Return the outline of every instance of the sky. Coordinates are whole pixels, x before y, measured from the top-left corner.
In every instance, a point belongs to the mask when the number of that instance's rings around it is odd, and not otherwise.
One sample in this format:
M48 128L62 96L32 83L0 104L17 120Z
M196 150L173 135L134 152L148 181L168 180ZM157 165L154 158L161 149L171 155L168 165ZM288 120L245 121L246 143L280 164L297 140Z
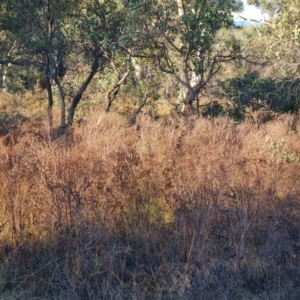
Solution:
M247 0L243 0L244 6L244 11L241 13L234 14L234 19L237 20L242 19L238 16L240 15L248 19L252 19L260 21L262 20L266 20L268 16L264 16L258 8L253 5L247 5Z

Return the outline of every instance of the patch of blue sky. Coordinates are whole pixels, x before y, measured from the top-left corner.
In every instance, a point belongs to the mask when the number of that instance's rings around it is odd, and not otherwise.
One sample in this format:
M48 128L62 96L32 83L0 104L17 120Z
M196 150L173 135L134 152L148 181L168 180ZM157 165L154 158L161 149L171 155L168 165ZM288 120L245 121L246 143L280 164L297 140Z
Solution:
M238 26L244 26L259 25L259 23L268 20L268 16L267 14L263 14L261 10L255 6L253 5L249 5L247 4L247 0L243 0L244 8L243 12L239 13L233 13L234 23Z

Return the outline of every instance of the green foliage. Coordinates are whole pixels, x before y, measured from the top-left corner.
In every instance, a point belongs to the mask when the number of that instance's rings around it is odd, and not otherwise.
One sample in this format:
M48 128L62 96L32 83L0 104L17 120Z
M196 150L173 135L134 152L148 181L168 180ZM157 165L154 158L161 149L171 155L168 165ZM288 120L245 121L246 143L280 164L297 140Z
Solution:
M222 75L221 87L224 95L232 100L234 105L229 115L239 119L249 105L255 110L265 107L277 112L296 112L300 106L299 91L299 61L297 51L285 51L292 45L291 49L299 49L299 15L300 7L296 0L278 1L251 0L252 4L258 5L268 11L275 10L280 6L279 17L271 19L270 26L232 30L232 11L241 11L242 1L233 0L199 0L185 1L171 0L167 1L153 0L149 1L135 0L126 1L64 0L29 1L3 0L0 4L0 60L3 65L12 60L16 65L8 71L11 82L9 87L12 92L19 91L23 88L33 88L36 81L37 73L44 73L44 77L50 77L50 70L51 58L55 60L65 96L73 100L93 67L94 58L98 58L94 74L98 81L89 85L95 93L109 91L126 71L132 57L138 57L141 65L150 63L153 70L153 79L136 84L133 73L126 81L128 87L121 89L136 99L142 99L150 90L153 104L160 97L159 93L163 85L163 72L173 77L177 84L187 90L186 103L191 104L217 73ZM218 104L203 114L220 115L227 113L226 109ZM257 67L249 68L248 57L271 62ZM236 65L240 69L234 74L229 74L230 67L224 68L225 62L238 61ZM24 68L21 72L20 67L31 66L32 76ZM268 73L272 63L278 74ZM76 99L81 100L82 94ZM194 75L195 82L191 83ZM58 97L58 93L53 94Z
M224 106L223 106L219 103L216 101L214 101L208 105L205 106L202 110L202 115L206 117L206 116L215 117L222 116L226 116L228 113Z
M296 112L300 107L300 79L293 80L286 78L280 80L271 78L260 78L259 71L247 73L241 78L228 79L220 82L223 93L235 103L241 106L251 106L255 111L263 107L267 107L274 111L283 113L286 112Z
M269 137L266 138L266 143L269 145L270 149L270 151L273 157L277 157L278 158L284 162L289 163L297 163L299 160L299 156L296 154L291 152L286 142L283 138L277 141L273 142Z
M291 42L298 47L300 47L300 5L299 1L295 0L286 0L281 2L281 7L278 18L275 18L273 23L274 33L275 40L282 42Z
M126 38L122 36L122 45L126 46L131 48L132 53L142 56L145 55L157 58L162 71L175 75L178 80L184 63L187 72L194 71L197 75L206 76L210 76L216 71L217 66L211 65L224 58L219 52L218 60L207 59L213 57L215 49L214 50L215 37L220 28L225 27L230 27L232 24L231 10L236 9L240 9L238 2L226 1L194 1L184 2L182 8L178 8L177 1L170 1L166 2L154 1L149 2L145 5L138 1L129 1L128 8L127 23L131 25L127 29Z
M65 108L64 99L65 95L72 99L69 111L68 122L73 119L75 109L80 101L84 92L97 72L104 71L111 62L117 67L114 73L122 73L127 64L128 54L121 49L118 43L119 37L122 33L122 25L124 25L124 18L123 5L118 1L80 1L70 0L64 1L60 0L30 1L16 1L5 1L1 4L3 9L0 13L0 31L4 32L5 42L11 41L10 45L5 54L5 60L14 64L24 66L31 65L44 74L44 79L48 94L49 111L53 103L51 83L57 84L60 91L57 95L61 104L61 123L65 124ZM74 76L70 76L70 70L85 71L79 76L81 81L74 84ZM16 24L22 24L22 28L16 28ZM61 85L61 78L67 76Z
M65 1L60 0L50 1L13 1L3 1L2 8L0 15L0 28L7 33L7 38L12 37L14 38L16 46L19 46L10 54L15 56L24 55L30 55L34 57L41 55L50 53L55 50L66 47L65 42L67 41L62 35L64 22L76 8L80 1L69 0ZM55 23L54 30L50 32L49 27L50 23Z

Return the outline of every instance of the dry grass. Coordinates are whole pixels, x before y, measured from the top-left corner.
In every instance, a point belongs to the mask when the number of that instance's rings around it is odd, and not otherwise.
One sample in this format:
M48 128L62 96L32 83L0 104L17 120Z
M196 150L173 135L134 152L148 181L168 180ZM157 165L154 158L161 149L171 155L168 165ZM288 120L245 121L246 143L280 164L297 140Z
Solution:
M138 117L137 126L128 126L128 121L115 114L94 114L89 122L73 127L67 132L56 132L54 140L49 139L46 124L24 121L0 138L0 299L300 299L300 174L299 170L300 144L299 134L290 130L290 116L258 127L246 122L236 127L227 119L180 119L173 121L154 121L144 116Z

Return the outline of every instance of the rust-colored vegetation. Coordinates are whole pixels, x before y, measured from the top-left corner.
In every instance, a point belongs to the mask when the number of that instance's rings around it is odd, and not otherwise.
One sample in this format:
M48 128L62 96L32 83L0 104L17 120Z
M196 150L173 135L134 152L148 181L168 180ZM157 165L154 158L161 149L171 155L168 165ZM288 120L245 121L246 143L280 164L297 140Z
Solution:
M291 130L291 116L285 116L260 126L245 121L236 127L226 118L206 119L179 119L172 121L154 120L141 114L135 126L129 126L128 121L115 114L95 114L89 121L64 131L53 132L51 137L44 123L23 121L5 131L0 140L0 299L300 299L300 153L299 124Z

